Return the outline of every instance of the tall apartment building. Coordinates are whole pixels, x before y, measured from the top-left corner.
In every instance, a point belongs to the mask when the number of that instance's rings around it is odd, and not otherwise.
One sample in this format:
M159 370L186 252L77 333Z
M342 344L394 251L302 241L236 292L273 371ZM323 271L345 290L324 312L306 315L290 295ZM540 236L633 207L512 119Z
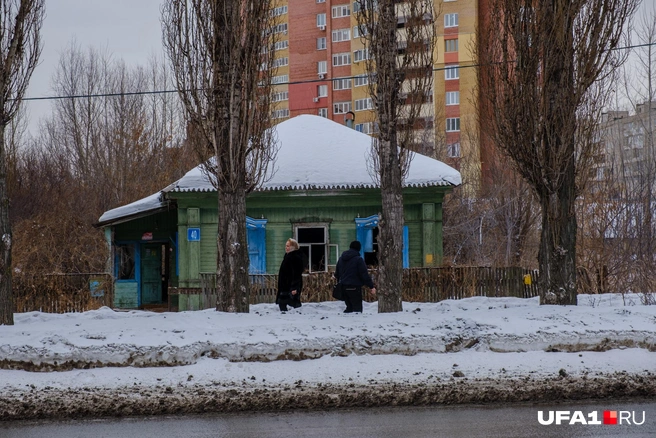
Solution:
M355 130L372 135L375 130L373 103L368 92L368 78L365 61L369 55L361 39L356 16L359 4L351 0L279 0L274 11L280 22L274 31L278 34L276 88L274 118L280 121L302 114L315 114L343 124L352 117ZM434 106L433 120L434 142L423 147L419 152L436 157L459 169L465 182L473 177L477 181L480 171L479 138L475 104L476 100L477 70L473 65L472 48L475 44L481 0L435 0L434 28L437 37L432 99ZM404 16L398 15L398 28L404 27Z

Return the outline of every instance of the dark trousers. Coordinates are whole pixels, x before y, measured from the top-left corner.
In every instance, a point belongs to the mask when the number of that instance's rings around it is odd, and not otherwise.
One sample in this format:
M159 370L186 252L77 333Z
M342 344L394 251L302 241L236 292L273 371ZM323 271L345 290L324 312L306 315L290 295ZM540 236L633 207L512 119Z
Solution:
M362 288L358 286L344 286L344 300L346 307L345 313L361 312L363 311L362 292Z

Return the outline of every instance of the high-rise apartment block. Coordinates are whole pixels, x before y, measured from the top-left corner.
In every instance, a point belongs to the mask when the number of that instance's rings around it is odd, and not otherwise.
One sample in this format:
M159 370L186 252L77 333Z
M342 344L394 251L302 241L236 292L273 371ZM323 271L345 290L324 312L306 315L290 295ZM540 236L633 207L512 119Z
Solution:
M357 21L359 2L351 0L279 0L273 12L279 20L275 30L277 34L276 74L274 78L276 106L272 117L279 121L302 114L312 114L326 117L340 123L351 119L355 130L369 134L375 133L373 103L368 91L368 76L365 62L369 55L361 37ZM423 145L419 152L439 158L460 170L464 181L481 173L478 128L476 109L477 70L474 65L472 50L477 43L476 34L481 0L434 0L434 30L437 36L432 99L434 110L432 116L433 140ZM404 18L399 14L397 27L404 27Z

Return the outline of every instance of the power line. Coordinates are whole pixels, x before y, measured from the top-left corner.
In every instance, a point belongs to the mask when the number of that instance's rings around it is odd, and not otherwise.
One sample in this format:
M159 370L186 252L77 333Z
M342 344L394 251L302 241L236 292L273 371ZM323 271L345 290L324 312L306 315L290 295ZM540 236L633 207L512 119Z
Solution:
M107 93L80 95L58 96L24 97L22 101L37 101L54 100L77 99L85 99L107 97L119 97L166 94L177 93L179 90L155 90L153 91L143 91L112 93ZM315 79L283 82L274 84L271 86L284 85L294 85L333 81L336 80L361 78L368 75L363 73L363 75L345 76L328 79ZM442 67L435 67L431 70L434 72L455 68L461 69L470 68L475 68L494 64L477 64L473 63L462 65L463 64L452 65L441 63ZM610 50L629 50L653 46L656 46L656 42L619 47Z

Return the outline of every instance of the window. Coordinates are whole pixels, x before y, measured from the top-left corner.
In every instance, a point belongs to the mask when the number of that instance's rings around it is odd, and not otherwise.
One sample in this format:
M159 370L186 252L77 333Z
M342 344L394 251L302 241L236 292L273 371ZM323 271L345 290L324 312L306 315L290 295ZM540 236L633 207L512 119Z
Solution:
M355 100L355 111L359 111L368 110L373 108L373 102L371 98L364 98L366 99L361 99Z
M317 14L316 19L317 28L318 27L325 27L326 25L326 14L324 13L320 13L322 14Z
M289 41L287 40L281 40L283 41L279 41L275 42L274 46L275 50L283 50L288 48L289 46Z
M337 79L333 79L333 90L338 90L351 89L351 79L349 78L341 78Z
M317 38L317 50L325 50L327 47L327 42L326 37L320 37L322 38Z
M460 118L447 118L446 121L446 130L447 132L460 131Z
M309 272L319 272L328 270L326 261L328 256L327 225L321 224L300 224L295 226L295 233L297 242L299 243L300 249L304 254L305 271Z
M332 33L332 42L337 42L348 41L351 39L350 28L346 28L348 29L341 29L333 30Z
M361 10L366 10L370 8L371 7L376 8L377 6L377 0L374 0L370 2L365 0L355 0L353 4L353 10L355 14Z
M325 3L325 0L316 0L316 3Z
M445 67L445 79L448 80L458 79L459 77L459 68L460 67L456 66Z
M445 40L445 52L457 52L458 50L458 39L449 39Z
M326 108L319 108L318 111L318 116L326 118L328 117L328 109Z
M317 73L320 74L326 74L327 72L327 61L319 61L317 64L318 68Z
M373 132L372 129L372 122L369 122L365 123L355 124L355 130L362 133L366 134L370 134Z
M272 68L275 68L283 66L287 66L289 63L289 58L287 57L283 57L279 58L273 59Z
M285 33L286 35L288 28L288 24L286 23L281 23L274 26L273 27L273 32L274 34L281 33Z
M285 118L289 117L289 109L281 109L273 111L272 116L272 118L276 119L281 118Z
M453 158L461 157L460 156L460 143L453 143L455 144L451 144L447 145L447 156Z
M135 280L135 245L133 244L116 245L116 276L117 280Z
M320 85L318 86L317 87L317 97L327 97L328 95L328 86L326 85Z
M333 55L333 66L351 65L351 54L349 53L339 53Z
M364 26L354 26L353 29L353 38L357 38L362 36L366 36L367 34L367 28Z
M369 53L368 49L360 49L354 51L354 62L358 62L369 59Z
M445 97L446 101L446 105L458 105L459 103L459 91L454 91L452 92L446 92L446 96Z
M333 6L332 9L332 18L337 18L350 16L350 5L340 5L338 6Z
M334 103L333 109L333 113L336 114L345 114L352 110L352 107L351 102L337 102L339 103Z
M285 4L285 6L277 7L272 10L272 16L278 16L282 15L287 14L288 10L288 8Z
M444 26L445 28L452 27L457 27L458 25L458 13L453 13L451 14L445 14L444 19Z
M368 85L369 81L369 76L367 75L358 75L353 78L354 82L354 86L357 87L361 86Z
M273 94L272 100L275 102L281 101L285 101L289 100L289 92L287 91L283 91L285 92L277 92Z
M280 76L276 76L272 77L272 84L276 84L287 83L289 82L289 76L287 75L278 75Z

